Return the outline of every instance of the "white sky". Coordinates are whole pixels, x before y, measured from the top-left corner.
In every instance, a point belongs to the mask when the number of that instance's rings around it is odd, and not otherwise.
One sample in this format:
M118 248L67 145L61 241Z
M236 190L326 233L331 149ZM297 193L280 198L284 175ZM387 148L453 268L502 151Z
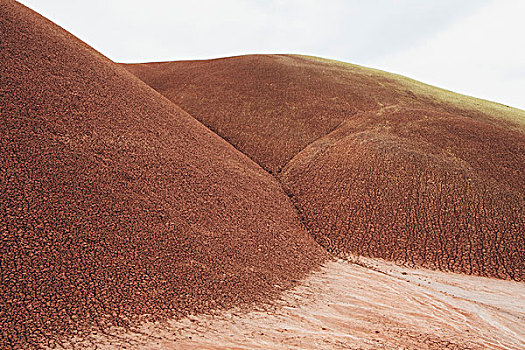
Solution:
M218 0L89 0L22 0L21 2L68 30L113 60L120 62L137 62L208 58L254 53L300 53L342 60L405 75L427 83L455 91L525 109L525 0Z

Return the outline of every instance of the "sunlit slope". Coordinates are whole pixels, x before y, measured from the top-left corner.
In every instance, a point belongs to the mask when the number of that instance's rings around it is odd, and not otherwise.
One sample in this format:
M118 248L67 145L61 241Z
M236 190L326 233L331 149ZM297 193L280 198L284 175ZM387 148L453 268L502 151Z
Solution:
M309 271L325 256L324 251L307 233L278 181L245 156L154 90L65 31L14 1L0 0L0 7L0 251L0 348L30 348L45 345L53 348L63 340L93 327L126 326L143 317L155 319L201 312L267 299Z
M125 65L128 69L148 84L183 108L268 170L276 173L295 202L310 232L328 249L342 255L354 253L447 270L505 278L523 279L525 255L525 112L494 103L456 94L392 74L343 63L310 57L281 55L255 55L204 61L191 61Z

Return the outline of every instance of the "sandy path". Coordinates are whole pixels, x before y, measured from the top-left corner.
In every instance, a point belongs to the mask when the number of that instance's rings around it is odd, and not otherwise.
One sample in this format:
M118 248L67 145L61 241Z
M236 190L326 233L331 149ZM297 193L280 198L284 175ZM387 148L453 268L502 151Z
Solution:
M266 309L247 313L234 310L212 316L193 317L178 321L144 325L133 332L116 333L109 335L95 335L95 342L102 348L181 349L466 349L474 348L507 349L525 349L525 284L521 283L419 269L409 269L379 260L361 259L359 264L349 263L341 260L329 263L298 286L284 295L282 299Z

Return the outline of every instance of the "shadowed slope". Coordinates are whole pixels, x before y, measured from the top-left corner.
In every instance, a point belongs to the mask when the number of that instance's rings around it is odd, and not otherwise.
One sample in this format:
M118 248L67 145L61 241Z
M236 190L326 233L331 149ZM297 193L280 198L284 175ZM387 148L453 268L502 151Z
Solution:
M205 61L160 63L125 65L129 70L193 115L271 172L277 173L295 202L310 230L325 247L342 255L354 253L448 270L505 278L523 279L525 255L525 112L446 91L391 74L333 61L301 56L266 55L237 57Z
M27 347L42 344L52 345L80 330L117 324L124 325L138 316L151 317L176 316L262 300L291 285L291 279L300 277L325 257L325 253L305 231L279 183L249 159L139 80L63 30L14 1L0 0L0 114L0 280L0 348Z

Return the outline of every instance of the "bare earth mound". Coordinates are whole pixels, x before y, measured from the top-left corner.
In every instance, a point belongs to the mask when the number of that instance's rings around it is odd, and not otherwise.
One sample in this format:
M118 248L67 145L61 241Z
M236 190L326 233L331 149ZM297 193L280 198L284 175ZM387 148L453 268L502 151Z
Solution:
M341 256L355 253L371 257L384 258L404 263L485 276L524 280L525 265L525 112L493 103L459 95L395 75L338 62L309 57L281 55L258 55L201 61L190 61L126 65L127 69L191 114L272 173L277 174L295 203L310 231L322 245Z
M145 84L60 28L14 1L0 0L0 111L1 115L0 168L0 348L26 348L39 345L55 346L65 336L69 337L91 327L124 326L141 316L154 318L183 315L264 300L292 284L292 278L300 278L327 255L306 232L279 183L256 164Z

